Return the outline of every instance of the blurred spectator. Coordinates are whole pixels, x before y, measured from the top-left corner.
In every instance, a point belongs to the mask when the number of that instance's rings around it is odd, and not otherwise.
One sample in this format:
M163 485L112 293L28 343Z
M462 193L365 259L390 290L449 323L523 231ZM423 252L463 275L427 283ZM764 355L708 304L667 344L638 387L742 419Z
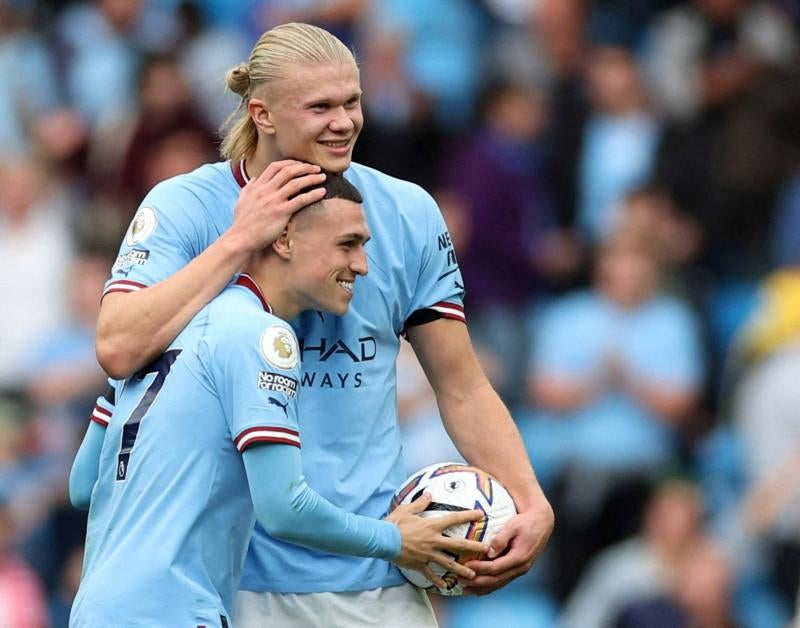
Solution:
M550 114L545 133L547 156L545 167L546 178L553 193L555 211L561 226L574 226L576 222L578 187L578 168L582 139L589 108L584 87L584 72L588 56L585 30L587 7L581 0L539 0L536 4L531 25L532 37L548 66Z
M206 18L197 3L185 1L179 5L178 16L182 33L182 41L175 53L179 58L182 70L191 88L194 106L203 117L207 126L212 129L218 129L239 104L238 97L229 90L223 89L224 83L223 78L228 70L248 57L250 46L249 38L243 32L230 26L214 24ZM227 1L224 8L227 14L234 12L246 2L236 2L236 9Z
M374 0L266 0L261 10L261 28L265 31L279 24L291 22L301 22L310 23L321 27L331 32L351 48L354 44L356 24L362 19Z
M653 173L660 130L654 116L649 112L639 67L627 40L594 43L587 71L587 86L590 111L584 132L579 161L579 196L578 223L585 238L592 243L600 241L611 233L615 211L627 192L647 182Z
M83 560L84 549L82 545L73 549L66 561L59 579L58 587L55 592L50 596L49 607L52 628L68 628L70 610L80 583Z
M739 624L733 619L732 608L734 576L730 561L723 551L711 542L705 542L696 547L686 558L677 573L668 594L633 604L625 610L614 624L615 628L653 628L657 627L684 628L734 628Z
M473 235L467 247L458 251L465 283L469 286L466 302L471 334L476 345L492 353L504 367L504 379L496 384L498 392L507 404L514 405L521 400L527 360L527 351L525 319L529 302L542 289L541 268L545 266L540 245L554 228L549 196L542 179L542 150L538 140L547 114L542 95L521 85L503 83L487 86L479 126L448 159L446 170L447 182L466 200ZM561 251L552 251L553 257L559 258Z
M0 310L0 389L20 386L23 382L23 372L19 367L29 359L31 346L66 319L66 278L72 254L72 239L69 213L56 189L49 185L39 165L30 160L18 159L0 164L0 259L14 261L0 265L0 289L3 295L3 306Z
M674 478L666 481L653 493L644 512L641 530L635 537L602 551L590 564L565 605L562 620L563 628L608 628L614 625L615 618L628 606L655 596L665 595L676 582L684 562L697 550L704 537L702 496L698 486L687 480Z
M546 310L538 324L528 391L534 414L520 418L520 428L543 486L550 488L560 522L551 542L556 553L554 583L558 594L565 595L574 584L587 558L604 545L624 537L637 517L649 479L675 462L678 452L680 431L692 416L702 383L703 367L696 323L689 308L681 301L664 295L659 288L660 264L647 244L623 232L607 241L597 253L593 290L563 297Z
M58 103L57 84L50 51L37 33L33 32L26 22L30 9L10 0L0 0L0 75L3 79L0 83L0 159L12 158L29 152L31 131L38 117L55 108Z
M664 295L659 288L660 265L649 246L623 232L607 241L597 253L594 289L563 298L548 310L540 324L528 390L532 405L543 412L543 421L561 423L569 452L561 463L575 463L609 469L654 469L670 462L676 452L676 430L690 418L702 381L703 367L696 323L688 307L679 300Z
M373 0L365 28L377 28L382 32L392 29L407 43L405 50L405 64L415 86L430 95L434 100L438 120L445 128L454 129L464 125L472 114L481 80L481 44L484 33L484 17L477 4L469 0L442 0L432 3L427 0Z
M0 624L5 628L45 628L49 625L45 594L37 576L16 551L15 546L17 542L17 526L3 503L0 507Z
M691 0L669 11L655 21L648 43L648 77L657 107L671 118L689 120L699 115L707 108L730 104L754 85L760 73L768 66L786 64L797 50L797 39L790 26L773 3L760 0Z
M135 118L131 120L130 137L122 165L122 180L129 195L136 204L160 179L154 180L148 169L159 146L163 147L167 137L179 142L193 142L201 155L185 170L180 167L168 176L192 170L215 157L216 135L198 114L187 83L179 65L172 57L154 56L145 60L139 75L139 103Z
M798 52L797 35L773 3L757 0L696 0L667 12L655 25L648 48L650 79L656 105L673 121L665 131L658 169L660 177L669 186L679 204L702 224L705 242L704 258L717 277L727 282L720 285L719 298L711 302L709 315L714 323L721 308L742 306L736 302L743 281L749 281L768 266L768 242L774 197L788 170L791 152L777 121L796 116L786 96L798 90L796 79L784 74Z
M103 251L87 248L80 252L72 264L68 278L69 316L63 325L54 329L31 346L30 357L25 364L27 394L35 405L40 435L40 447L51 454L66 458L74 454L74 433L77 427L84 428L86 416L96 397L105 387L105 375L97 363L94 350L95 328L103 286L108 275L110 256Z
M749 531L760 545L762 555L770 558L766 561L786 605L792 605L800 582L800 484L797 480L800 472L800 444L797 439L800 423L797 409L800 402L797 385L800 374L800 336L773 351L749 370L736 391L734 417L745 455L745 468L749 482L748 515Z
M88 0L71 5L60 17L57 33L67 61L65 79L69 99L88 123L93 124L99 119L117 116L134 97L138 55L147 52L166 52L177 38L176 23L169 13L158 10L153 2L146 0Z
M434 115L433 98L413 83L405 62L407 43L400 32L390 26L386 28L380 27L364 29L359 49L359 56L362 88L364 92L363 106L368 123L362 129L355 151L355 159L394 176L413 181L431 190L439 181L444 135ZM420 168L420 155L425 156L425 168Z
M664 266L673 270L684 268L692 262L698 251L700 244L700 233L696 223L677 208L665 189L660 186L652 185L633 189L625 197L617 208L613 223L615 231L624 230L648 245L656 257Z

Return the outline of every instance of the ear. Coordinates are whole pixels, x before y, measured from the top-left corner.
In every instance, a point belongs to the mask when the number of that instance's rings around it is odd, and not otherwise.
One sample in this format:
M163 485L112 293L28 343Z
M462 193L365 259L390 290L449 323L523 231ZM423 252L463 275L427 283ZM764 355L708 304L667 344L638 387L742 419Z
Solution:
M272 247L273 250L278 256L287 261L291 260L292 254L292 239L289 234L288 229L284 229L281 235L273 242Z
M271 135L275 134L275 129L270 110L264 100L257 98L251 98L248 102L248 113L258 129L266 134Z

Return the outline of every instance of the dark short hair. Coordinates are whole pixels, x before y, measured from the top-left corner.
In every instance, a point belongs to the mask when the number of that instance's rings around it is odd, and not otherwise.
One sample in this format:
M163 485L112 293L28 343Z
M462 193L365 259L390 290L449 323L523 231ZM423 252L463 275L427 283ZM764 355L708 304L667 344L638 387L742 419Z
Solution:
M322 200L335 199L339 199L348 200L359 204L363 202L362 196L359 190L340 173L336 173L325 170L320 171L326 175L326 179L323 183L303 189L300 193L304 193L321 188L325 189L325 195Z
M323 207L323 201L331 199L340 199L349 201L360 204L364 201L359 190L341 174L322 170L322 173L326 175L326 180L321 184L313 186L304 189L299 193L304 193L321 188L325 190L325 196L319 201L310 204L300 209L294 214L293 219L297 225L297 219L306 216L310 216L314 211Z

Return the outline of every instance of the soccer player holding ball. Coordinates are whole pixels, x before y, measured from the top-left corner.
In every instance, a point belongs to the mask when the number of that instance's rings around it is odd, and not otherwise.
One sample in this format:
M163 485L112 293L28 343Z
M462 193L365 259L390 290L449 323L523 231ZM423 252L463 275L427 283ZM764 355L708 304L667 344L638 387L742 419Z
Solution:
M327 31L303 24L286 24L270 30L258 40L248 60L229 73L227 85L241 97L241 105L221 147L226 160L158 184L141 202L138 232L129 232L106 290L98 324L98 357L110 375L123 379L162 353L189 320L229 282L250 255L279 237L293 211L317 198L295 194L319 180L315 167L284 161L297 158L343 174L363 193L366 218L372 237L365 249L370 266L345 316L308 312L292 321L303 360L299 409L303 430L303 466L309 485L343 510L379 518L405 476L396 417L395 362L402 333L409 339L435 391L447 430L469 463L485 470L507 487L519 511L493 540L487 558L468 563L477 574L468 591L486 594L527 571L546 543L553 526L553 513L538 484L513 421L479 367L464 323L462 279L439 207L423 189L351 162L352 150L363 122L358 69L350 51ZM314 625L322 608L338 610L328 623L355 626L353 616L384 627L435 626L435 619L427 604L390 563L376 559L327 555L277 540L256 526L242 577L236 616L237 626Z

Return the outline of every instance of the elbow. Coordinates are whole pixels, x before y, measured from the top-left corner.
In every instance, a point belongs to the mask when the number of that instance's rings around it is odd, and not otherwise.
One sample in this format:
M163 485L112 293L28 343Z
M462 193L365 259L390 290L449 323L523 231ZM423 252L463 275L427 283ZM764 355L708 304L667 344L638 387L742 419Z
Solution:
M70 478L69 491L69 501L76 510L88 511L91 503L91 495L93 487L82 486Z
M290 506L285 509L257 509L256 513L256 517L259 523L270 536L283 541L295 543L302 542L302 538L299 538L298 533L301 527L297 520L296 513Z
M123 349L122 343L111 338L103 337L98 333L95 350L98 362L103 369L111 378L121 380L131 375L135 368L134 357L130 352Z

